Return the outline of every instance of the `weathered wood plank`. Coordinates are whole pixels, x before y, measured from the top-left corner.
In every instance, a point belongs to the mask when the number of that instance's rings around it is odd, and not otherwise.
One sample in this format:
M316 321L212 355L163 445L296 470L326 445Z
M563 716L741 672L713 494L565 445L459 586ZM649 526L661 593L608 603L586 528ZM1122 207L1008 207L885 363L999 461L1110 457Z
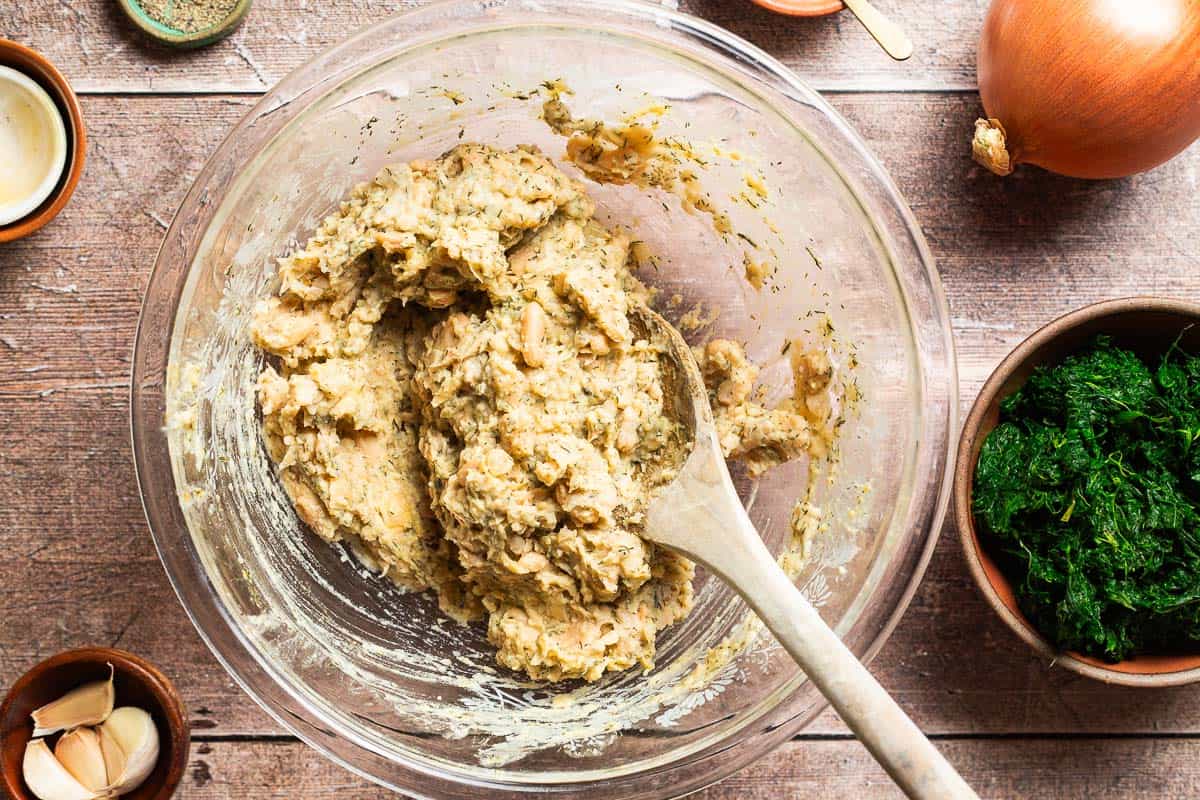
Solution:
M1056 316L1088 303L1120 296L1158 294L1196 301L1200 298L1200 143L1157 170L1120 181L1079 181L1026 167L1001 180L968 159L970 129L978 109L977 96L897 95L846 95L831 98L890 171L919 220L938 264L951 310L960 360L961 391L966 408L995 364L1021 339Z
M939 745L984 800L1011 800L1015 798L1087 798L1091 800L1192 800L1200 774L1194 755L1198 744L1194 740L1060 739L1006 740L978 739L941 741ZM294 797L352 797L358 800L384 800L396 796L330 763L298 742L276 741L259 743L195 742L180 795L197 800L232 800L249 797L261 800L289 800ZM793 741L721 782L690 797L702 800L818 800L853 797L859 800L897 800L903 796L861 746L852 740Z
M0 16L0 37L15 39L46 54L80 90L90 92L260 92L324 48L343 40L359 28L378 22L403 9L419 6L423 0L332 0L315 4L301 0L258 0L241 28L229 39L198 51L181 52L154 44L125 19L116 3L106 0L35 0L10 4ZM899 65L887 57L848 13L816 20L794 19L771 14L745 0L682 0L681 7L728 28L781 59L821 89L963 89L975 86L974 53L986 1L917 4L880 0L878 4L904 26L918 47L912 59Z
M70 646L116 642L158 662L178 680L202 732L245 735L279 732L276 726L239 693L194 634L164 578L145 528L132 472L126 417L129 354L142 288L166 220L210 151L251 101L250 97L85 98L94 144L85 179L63 217L30 239L0 249L0 497L0 683L8 684L34 661ZM834 100L886 162L926 229L949 293L961 358L964 407L989 370L1020 337L1057 314L1086 301L1138 292L1157 292L1200 300L1200 206L1196 202L1200 149L1140 179L1099 183L1069 181L1031 170L1003 182L981 172L965 157L963 139L975 112L974 96L840 95ZM1200 694L1187 688L1148 693L1103 687L1040 664L993 618L970 584L951 529L946 529L923 587L873 669L926 729L941 734L1120 732L1200 734ZM810 730L838 734L846 729L829 713Z

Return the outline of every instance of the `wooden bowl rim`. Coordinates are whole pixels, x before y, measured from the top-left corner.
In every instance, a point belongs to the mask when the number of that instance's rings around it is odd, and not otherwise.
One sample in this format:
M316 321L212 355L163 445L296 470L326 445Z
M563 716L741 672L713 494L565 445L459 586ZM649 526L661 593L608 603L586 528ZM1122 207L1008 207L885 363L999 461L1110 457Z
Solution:
M27 216L0 227L0 244L28 236L43 227L60 213L72 196L81 178L86 158L87 136L79 101L70 84L57 68L42 54L16 42L0 37L0 63L9 63L4 56L12 53L17 59L13 67L28 75L49 91L66 112L64 120L68 136L68 156L62 179L52 194ZM30 69L37 71L31 75Z
M190 727L185 703L171 680L155 666L139 656L124 650L102 647L84 647L61 652L36 664L17 679L0 704L0 721L7 717L13 704L48 672L70 664L102 665L110 662L135 675L157 699L169 717L166 731L160 730L160 735L171 736L172 761L167 765L165 781L152 793L153 800L164 800L172 796L182 779L188 763L190 746ZM13 800L36 800L25 788L21 774L11 775L6 768L0 776L0 789L4 789ZM23 748L27 738L22 736L20 743ZM0 747L7 747L8 742L4 742Z
M757 5L768 10L787 16L802 17L818 17L830 15L838 12L846 8L841 0L751 0Z
M963 427L958 447L953 494L954 514L963 551L972 578L987 602L1008 627L1038 654L1071 671L1106 683L1137 687L1163 687L1181 685L1200 680L1200 654L1171 656L1140 656L1112 664L1072 651L1061 651L1039 633L1018 609L1011 585L982 546L975 530L971 504L972 488L979 448L982 444L980 430L986 417L999 400L1002 389L1012 376L1026 365L1043 346L1087 323L1140 312L1168 314L1200 322L1200 305L1168 298L1138 296L1098 302L1065 314L1042 327L1018 345L994 370L977 397Z

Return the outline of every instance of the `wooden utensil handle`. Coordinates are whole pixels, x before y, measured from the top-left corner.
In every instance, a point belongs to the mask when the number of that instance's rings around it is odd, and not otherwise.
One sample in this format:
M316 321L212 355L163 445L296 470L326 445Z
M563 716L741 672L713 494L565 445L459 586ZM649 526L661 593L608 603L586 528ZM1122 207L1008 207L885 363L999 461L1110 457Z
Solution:
M834 707L844 721L909 797L918 800L979 800L975 792L821 618L816 610L785 574L760 539L744 510L739 505L734 512L724 514L727 523L749 526L754 546L731 548L721 564L705 564L736 589Z
M913 54L913 44L903 30L879 11L867 0L843 0L844 4L850 9L881 47L894 59L900 61L908 59Z

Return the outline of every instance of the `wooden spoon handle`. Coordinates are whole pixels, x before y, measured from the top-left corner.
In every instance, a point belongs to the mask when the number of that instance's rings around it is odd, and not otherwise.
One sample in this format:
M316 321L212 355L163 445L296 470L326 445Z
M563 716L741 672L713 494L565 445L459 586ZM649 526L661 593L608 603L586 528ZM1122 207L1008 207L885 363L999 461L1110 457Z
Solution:
M902 29L878 10L867 0L842 0L846 7L854 13L861 23L884 50L893 58L900 61L908 59L912 54L914 49L911 41Z
M978 796L824 621L775 561L759 537L741 506L722 515L725 523L750 529L728 537L739 546L729 547L719 562L705 565L734 586L838 712L843 720L909 797L915 800L978 800Z

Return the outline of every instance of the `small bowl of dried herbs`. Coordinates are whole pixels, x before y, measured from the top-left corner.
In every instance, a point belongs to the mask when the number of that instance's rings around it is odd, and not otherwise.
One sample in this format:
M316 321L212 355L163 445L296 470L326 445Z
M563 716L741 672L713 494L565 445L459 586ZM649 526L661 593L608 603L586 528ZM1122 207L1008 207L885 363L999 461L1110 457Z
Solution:
M131 22L149 36L169 46L183 48L201 47L215 42L231 34L241 23L250 9L252 0L119 0L119 5Z
M1053 321L1023 342L1001 363L984 386L966 422L959 445L954 495L955 515L968 566L985 599L1019 637L1057 665L1104 682L1135 686L1172 686L1200 680L1200 305L1160 298L1127 298L1090 305Z

